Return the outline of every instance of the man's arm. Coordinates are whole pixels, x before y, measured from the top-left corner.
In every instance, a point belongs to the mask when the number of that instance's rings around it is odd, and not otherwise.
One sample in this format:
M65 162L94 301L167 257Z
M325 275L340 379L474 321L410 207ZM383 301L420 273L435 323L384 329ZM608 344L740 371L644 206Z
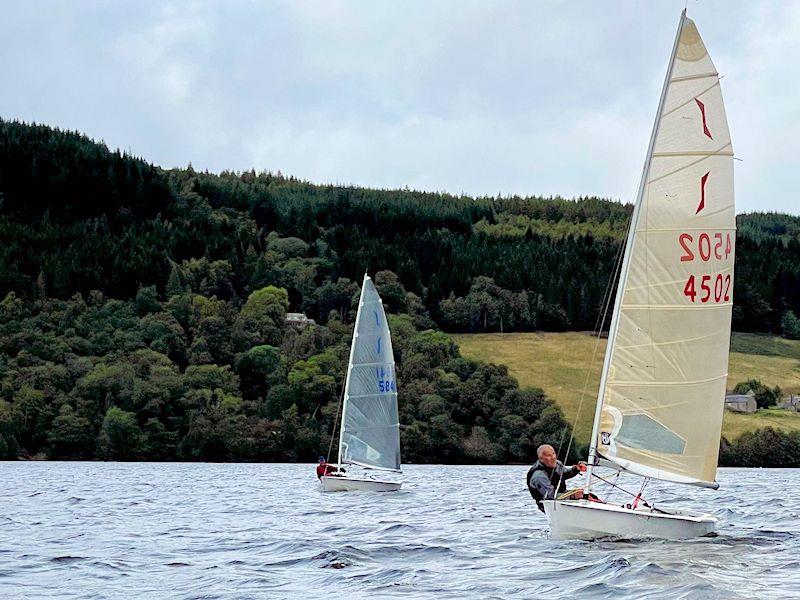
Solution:
M544 471L536 471L532 477L529 484L531 488L537 490L543 500L553 499L555 496L555 490Z
M581 469L581 465L585 469L586 464L581 461L576 465L572 467L567 471L566 468L563 476L565 480L570 479L582 473L584 469Z

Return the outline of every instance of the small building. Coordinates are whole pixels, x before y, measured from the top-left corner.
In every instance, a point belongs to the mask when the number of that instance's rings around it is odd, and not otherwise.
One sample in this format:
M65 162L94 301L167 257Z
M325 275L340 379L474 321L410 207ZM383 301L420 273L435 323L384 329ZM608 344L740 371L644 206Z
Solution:
M791 411L800 413L800 396L790 395L789 397L778 404L778 408Z
M287 313L285 319L285 325L295 327L303 330L307 326L315 324L315 320L309 318L303 313Z
M757 412L757 405L752 390L747 392L747 394L727 394L725 398L725 408L734 412L751 414Z

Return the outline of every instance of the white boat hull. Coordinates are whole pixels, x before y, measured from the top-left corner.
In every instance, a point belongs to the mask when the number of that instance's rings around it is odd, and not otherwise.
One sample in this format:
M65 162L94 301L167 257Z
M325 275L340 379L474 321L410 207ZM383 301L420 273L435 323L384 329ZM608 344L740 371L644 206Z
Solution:
M384 481L372 479L364 479L335 476L323 476L321 479L322 489L326 492L349 491L362 491L385 492L398 491L402 485L403 481Z
M705 536L714 532L717 522L716 518L707 514L685 510L668 509L661 512L647 508L629 509L618 506L583 500L549 500L542 502L550 525L551 539L574 539L591 540L603 538L618 539L636 539L647 538L670 539L685 539Z

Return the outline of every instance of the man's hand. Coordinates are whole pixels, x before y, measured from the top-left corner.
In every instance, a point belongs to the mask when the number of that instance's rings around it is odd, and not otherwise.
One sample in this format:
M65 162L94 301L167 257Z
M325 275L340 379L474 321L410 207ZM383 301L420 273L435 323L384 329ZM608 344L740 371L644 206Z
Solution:
M577 464L577 469L578 467L579 471L584 472L586 471L587 466L586 462L582 461L579 461Z
M578 488L570 495L570 499L578 500L584 498L583 489L584 488Z

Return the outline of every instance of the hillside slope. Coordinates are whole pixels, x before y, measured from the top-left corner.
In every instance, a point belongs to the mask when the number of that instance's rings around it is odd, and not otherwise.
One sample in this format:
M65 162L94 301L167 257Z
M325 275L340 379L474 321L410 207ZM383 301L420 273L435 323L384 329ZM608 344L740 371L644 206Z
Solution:
M506 365L522 386L540 387L562 407L569 422L574 422L577 414L576 437L581 443L588 443L606 340L598 340L585 332L553 333L472 334L453 336L463 355L469 358ZM777 385L786 393L800 393L800 342L762 335L733 333L729 366L729 388L741 381L756 378L771 387ZM734 439L743 432L769 426L781 429L800 431L800 414L777 410L762 410L753 415L736 414L726 410L723 425L723 435L729 439Z

